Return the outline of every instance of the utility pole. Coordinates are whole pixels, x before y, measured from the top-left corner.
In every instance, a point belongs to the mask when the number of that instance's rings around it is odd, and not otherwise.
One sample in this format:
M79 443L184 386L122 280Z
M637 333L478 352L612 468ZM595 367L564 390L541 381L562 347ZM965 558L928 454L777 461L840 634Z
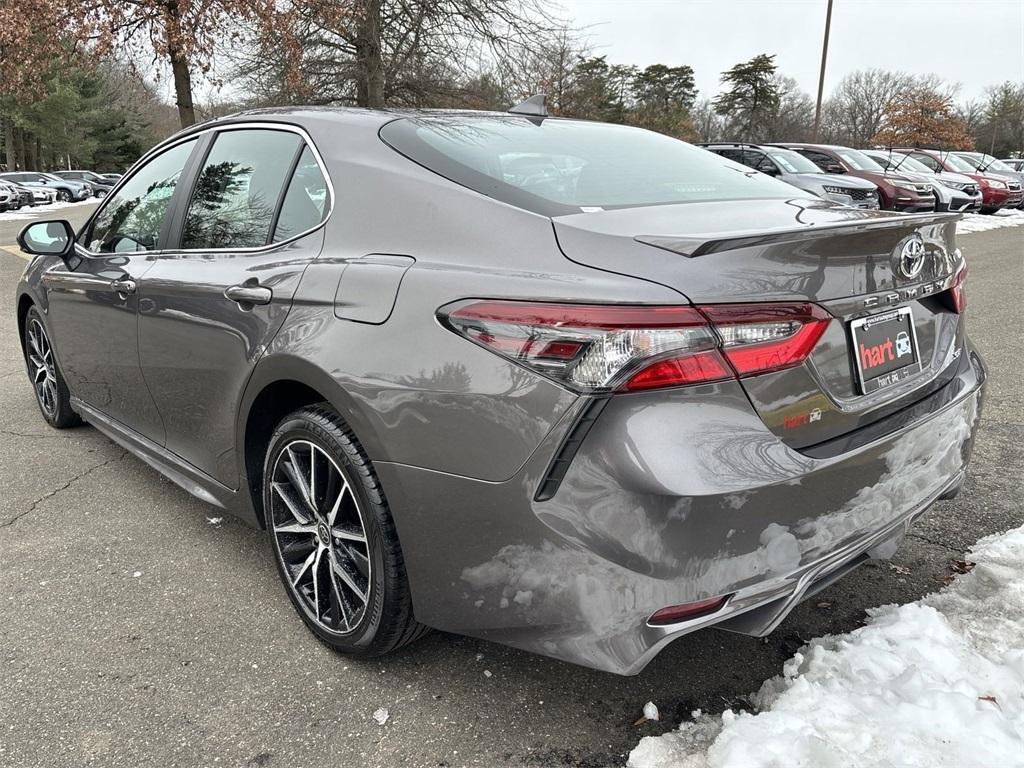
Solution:
M833 0L828 0L821 61L816 107L813 131L813 141L818 142L820 124L824 82L828 48L833 2Z

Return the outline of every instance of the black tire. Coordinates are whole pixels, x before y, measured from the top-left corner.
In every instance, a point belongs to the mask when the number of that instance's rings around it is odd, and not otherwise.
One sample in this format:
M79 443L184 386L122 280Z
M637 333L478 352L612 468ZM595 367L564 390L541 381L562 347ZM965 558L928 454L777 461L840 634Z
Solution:
M44 419L54 428L63 429L81 424L80 416L72 409L70 402L70 394L58 364L40 312L33 306L27 312L24 324L23 346L27 371L35 393L37 404Z
M270 438L264 462L262 497L266 523L279 576L291 602L308 628L320 641L337 652L364 657L384 655L423 636L429 629L415 621L402 552L388 505L371 464L348 425L325 403L301 408L284 418ZM351 505L343 487L330 484L336 470L351 493ZM348 578L343 578L335 566L338 561L346 561ZM304 500L301 491L312 486L313 503ZM344 540L332 534L341 527L347 530ZM293 481L296 472L307 479L297 486ZM317 466L323 493L316 487ZM312 582L319 579L319 591L314 593ZM322 592L329 596L325 606ZM331 506L336 512L329 520Z
M1000 209L997 208L983 207L979 209L979 213L985 215L991 215L995 213Z
M72 196L70 192L64 189L58 189L56 193L56 197L58 201L63 202L71 202Z

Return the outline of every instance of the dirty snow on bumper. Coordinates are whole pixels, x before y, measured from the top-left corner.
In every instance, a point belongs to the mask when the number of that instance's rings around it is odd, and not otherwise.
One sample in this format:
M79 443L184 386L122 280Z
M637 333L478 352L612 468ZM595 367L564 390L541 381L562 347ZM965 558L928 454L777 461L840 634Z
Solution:
M728 711L718 717L697 713L677 731L662 736L644 738L629 756L629 768L710 768L714 766L906 766L967 765L1024 766L1024 527L979 541L969 557L977 566L943 590L910 604L871 609L867 625L850 633L815 639L785 664L782 676L768 680L752 698L758 714Z

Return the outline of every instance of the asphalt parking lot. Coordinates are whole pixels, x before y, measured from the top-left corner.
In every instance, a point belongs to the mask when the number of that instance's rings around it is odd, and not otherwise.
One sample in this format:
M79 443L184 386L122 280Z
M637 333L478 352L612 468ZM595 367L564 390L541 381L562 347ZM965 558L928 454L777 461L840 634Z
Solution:
M480 641L436 633L389 658L365 663L337 657L323 647L300 624L278 583L264 535L230 519L212 522L213 512L89 427L56 433L43 423L24 372L12 306L0 311L0 753L1 766L452 766L619 766L640 737L674 727L690 710L720 711L760 687L807 638L856 628L870 606L912 600L942 584L952 561L981 536L1021 525L1024 478L1024 351L1018 299L1024 284L1024 226L962 236L959 242L970 260L969 330L991 368L988 395L970 477L959 498L937 504L902 545L893 564L869 564L799 608L764 641L712 630L690 635L673 644L636 678L619 678ZM11 297L25 261L0 249L0 294ZM634 726L643 703L656 701L666 721ZM0 246L11 244L22 221L4 224L0 217ZM372 718L381 706L390 712L383 726ZM81 220L87 209L80 207L60 212Z

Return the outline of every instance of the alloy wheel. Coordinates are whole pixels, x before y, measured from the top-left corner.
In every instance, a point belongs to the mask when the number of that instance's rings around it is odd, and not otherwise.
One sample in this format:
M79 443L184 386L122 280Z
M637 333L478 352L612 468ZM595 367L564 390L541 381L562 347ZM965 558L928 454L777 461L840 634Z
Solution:
M51 344L41 323L38 319L32 318L29 324L27 338L29 347L27 356L30 369L29 373L41 408L48 417L52 418L56 417L58 398L56 372Z
M289 587L308 616L331 633L347 634L357 627L365 614L368 601L371 581L369 548L360 504L346 478L332 457L322 448L309 440L292 440L279 452L271 474L271 496L270 522L278 555L283 563Z

